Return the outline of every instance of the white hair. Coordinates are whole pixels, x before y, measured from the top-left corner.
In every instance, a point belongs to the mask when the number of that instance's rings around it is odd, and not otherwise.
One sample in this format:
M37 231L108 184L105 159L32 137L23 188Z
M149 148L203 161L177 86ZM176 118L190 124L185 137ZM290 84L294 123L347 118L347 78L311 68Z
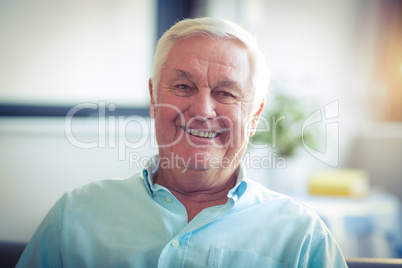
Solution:
M270 74L263 54L260 49L256 40L253 36L238 25L228 20L216 18L197 18L195 19L186 19L178 22L167 31L163 35L159 40L156 49L152 74L151 79L153 86L153 98L156 103L157 99L157 92L163 69L168 57L170 50L177 41L183 39L196 36L201 36L218 39L229 39L236 40L243 44L247 49L251 60L252 80L252 86L254 94L253 103L254 109L258 109L265 96L268 86Z

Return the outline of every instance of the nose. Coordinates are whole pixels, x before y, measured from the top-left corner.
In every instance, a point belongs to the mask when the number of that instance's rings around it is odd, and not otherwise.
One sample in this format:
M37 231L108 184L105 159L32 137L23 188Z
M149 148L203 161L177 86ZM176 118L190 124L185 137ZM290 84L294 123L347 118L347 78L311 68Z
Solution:
M214 118L216 116L215 105L216 105L215 101L211 95L209 90L200 90L194 97L192 101L191 105L189 109L189 115L198 119L199 120L205 120Z

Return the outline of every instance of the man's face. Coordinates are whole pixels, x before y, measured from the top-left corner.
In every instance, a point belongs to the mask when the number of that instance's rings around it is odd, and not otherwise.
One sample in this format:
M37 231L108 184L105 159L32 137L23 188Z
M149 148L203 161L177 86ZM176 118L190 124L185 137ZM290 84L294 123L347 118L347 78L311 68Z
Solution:
M157 90L157 103L151 102L151 115L155 120L156 137L159 147L159 157L169 159L175 158L176 163L169 163L171 168L187 168L195 170L205 170L213 168L237 167L238 163L245 151L249 137L248 132L252 107L253 95L251 83L251 68L247 49L239 43L232 40L220 40L198 37L192 37L177 42L171 49L162 73L158 88L154 90L150 82L150 91ZM254 119L252 126L255 127L256 121Z

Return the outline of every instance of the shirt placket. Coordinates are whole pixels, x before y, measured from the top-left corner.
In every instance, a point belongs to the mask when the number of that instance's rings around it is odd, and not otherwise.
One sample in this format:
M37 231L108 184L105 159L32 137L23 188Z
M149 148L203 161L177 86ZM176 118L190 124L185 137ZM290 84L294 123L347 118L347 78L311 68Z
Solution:
M186 257L188 250L192 250L189 248L190 240L191 236L194 231L201 228L207 224L214 220L218 217L228 212L233 206L233 200L230 199L225 205L221 206L212 212L208 209L202 212L198 215L188 224L184 227L180 233L169 242L162 251L158 263L158 267L184 267L186 263Z
M182 235L174 237L165 247L162 251L161 255L160 255L158 263L158 267L184 267L187 253L189 248L190 239L192 232L189 232Z

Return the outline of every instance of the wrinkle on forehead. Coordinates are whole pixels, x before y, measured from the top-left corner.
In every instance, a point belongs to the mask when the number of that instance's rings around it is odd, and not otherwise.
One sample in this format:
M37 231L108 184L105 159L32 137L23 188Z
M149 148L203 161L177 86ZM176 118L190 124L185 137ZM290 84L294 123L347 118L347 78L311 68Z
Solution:
M206 38L197 36L180 40L176 42L170 51L162 76L168 75L165 71L169 70L170 76L174 79L188 79L202 87L213 87L217 84L221 86L237 86L240 91L247 97L252 97L253 93L252 86L252 64L250 56L246 46L242 43L234 39L222 39Z

